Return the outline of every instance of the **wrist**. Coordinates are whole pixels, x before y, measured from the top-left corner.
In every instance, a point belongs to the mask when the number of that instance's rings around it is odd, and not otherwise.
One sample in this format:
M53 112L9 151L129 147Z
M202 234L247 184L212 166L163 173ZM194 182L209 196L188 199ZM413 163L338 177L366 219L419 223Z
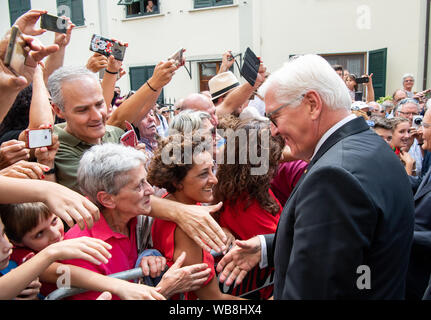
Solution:
M160 90L160 86L158 82L157 81L153 79L153 77L151 78L146 82L148 86L152 91L157 92Z
M106 68L105 71L107 74L113 75L117 75L119 72L118 71L114 72L116 71L111 71L110 69Z

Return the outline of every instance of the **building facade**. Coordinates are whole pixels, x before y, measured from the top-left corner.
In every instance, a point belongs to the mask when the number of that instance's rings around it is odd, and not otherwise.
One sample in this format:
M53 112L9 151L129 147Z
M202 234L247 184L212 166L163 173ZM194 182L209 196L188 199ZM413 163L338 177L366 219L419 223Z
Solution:
M420 91L431 86L431 64L427 62L429 55L427 43L430 39L428 10L430 0L225 0L153 0L153 12L147 12L148 0L0 0L1 7L5 9L0 11L0 22L2 30L6 30L19 15L31 8L48 10L50 14L67 14L76 25L71 42L67 50L65 65L84 65L92 54L89 50L90 38L95 34L129 43L123 68L129 73L118 82L124 93L139 88L151 75L157 63L166 59L179 48L186 48L187 65L177 72L171 83L164 89L163 98L166 103L172 103L191 93L205 90L209 79L217 73L223 52L232 50L238 63L234 65L233 72L240 78L241 59L248 46L261 58L270 70L276 70L293 55L309 53L321 54L332 64L341 64L354 74L374 73L376 97L388 95L402 86L401 79L405 73L412 73L416 77L415 90ZM53 42L53 34L48 32L40 38L45 43Z

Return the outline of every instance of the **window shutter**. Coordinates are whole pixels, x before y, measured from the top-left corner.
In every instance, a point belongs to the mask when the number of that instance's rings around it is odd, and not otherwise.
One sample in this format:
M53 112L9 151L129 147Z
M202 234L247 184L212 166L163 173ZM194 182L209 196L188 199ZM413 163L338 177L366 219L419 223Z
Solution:
M139 90L140 87L145 84L147 80L151 78L154 72L155 66L145 66L143 67L131 67L130 70L130 78L131 90L135 91ZM158 99L158 103L163 103L164 97L164 91L163 89Z
M387 48L383 48L378 50L370 51L368 55L369 55L369 64L368 70L369 68L369 74L373 73L373 85L375 93L375 99L377 100L381 97L386 97L386 81L387 59Z
M215 2L212 0L195 0L194 3L194 8L200 8L209 7L213 6L213 2Z
M83 26L85 23L84 13L83 6L83 0L71 0L72 18L72 22L77 26Z
M233 0L216 0L212 1L215 3L212 5L216 6L219 6L233 4Z
M57 9L61 6L65 6L69 8L69 13L67 14L71 19L73 23L77 26L81 26L85 24L85 21L83 7L83 1L81 0L57 0ZM58 10L58 16L65 15L65 12L62 10Z
M19 17L31 9L31 4L30 0L9 0L9 9L11 26L14 24L18 17Z

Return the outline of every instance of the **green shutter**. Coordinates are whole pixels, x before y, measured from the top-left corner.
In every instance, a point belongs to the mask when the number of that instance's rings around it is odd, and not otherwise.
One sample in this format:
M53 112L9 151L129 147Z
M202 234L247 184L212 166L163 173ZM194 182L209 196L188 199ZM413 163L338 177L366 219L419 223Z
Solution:
M214 0L213 3L214 6L219 6L233 4L233 0Z
M85 25L84 11L83 8L83 0L71 0L72 14L72 22L77 26L81 26Z
M373 85L375 93L375 100L377 100L381 97L386 97L386 81L387 59L387 48L376 50L369 52L369 64L368 71L369 69L369 74L373 73Z
M11 26L14 24L18 17L19 17L29 10L31 10L31 4L30 0L9 0L9 9Z
M69 8L69 13L67 14L71 19L73 23L77 26L81 26L85 24L84 12L83 7L83 0L57 0L57 9L61 6L65 6ZM63 10L58 10L58 16L66 14Z
M209 7L213 6L213 0L195 0L194 3L194 8L200 8Z
M145 84L147 80L151 78L154 72L155 66L145 66L143 67L131 67L130 70L130 78L131 90L135 91L139 90L140 87ZM158 99L158 103L163 103L164 97L164 91L163 89Z

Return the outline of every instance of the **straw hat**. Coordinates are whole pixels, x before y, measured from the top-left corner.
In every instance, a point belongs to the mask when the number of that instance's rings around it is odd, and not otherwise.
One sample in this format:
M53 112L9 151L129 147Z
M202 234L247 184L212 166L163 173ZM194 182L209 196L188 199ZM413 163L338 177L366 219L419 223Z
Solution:
M228 71L229 72L224 72L217 75L210 80L208 84L209 85L209 89L213 100L218 98L226 94L232 90L240 85L239 81L236 77L232 72Z

